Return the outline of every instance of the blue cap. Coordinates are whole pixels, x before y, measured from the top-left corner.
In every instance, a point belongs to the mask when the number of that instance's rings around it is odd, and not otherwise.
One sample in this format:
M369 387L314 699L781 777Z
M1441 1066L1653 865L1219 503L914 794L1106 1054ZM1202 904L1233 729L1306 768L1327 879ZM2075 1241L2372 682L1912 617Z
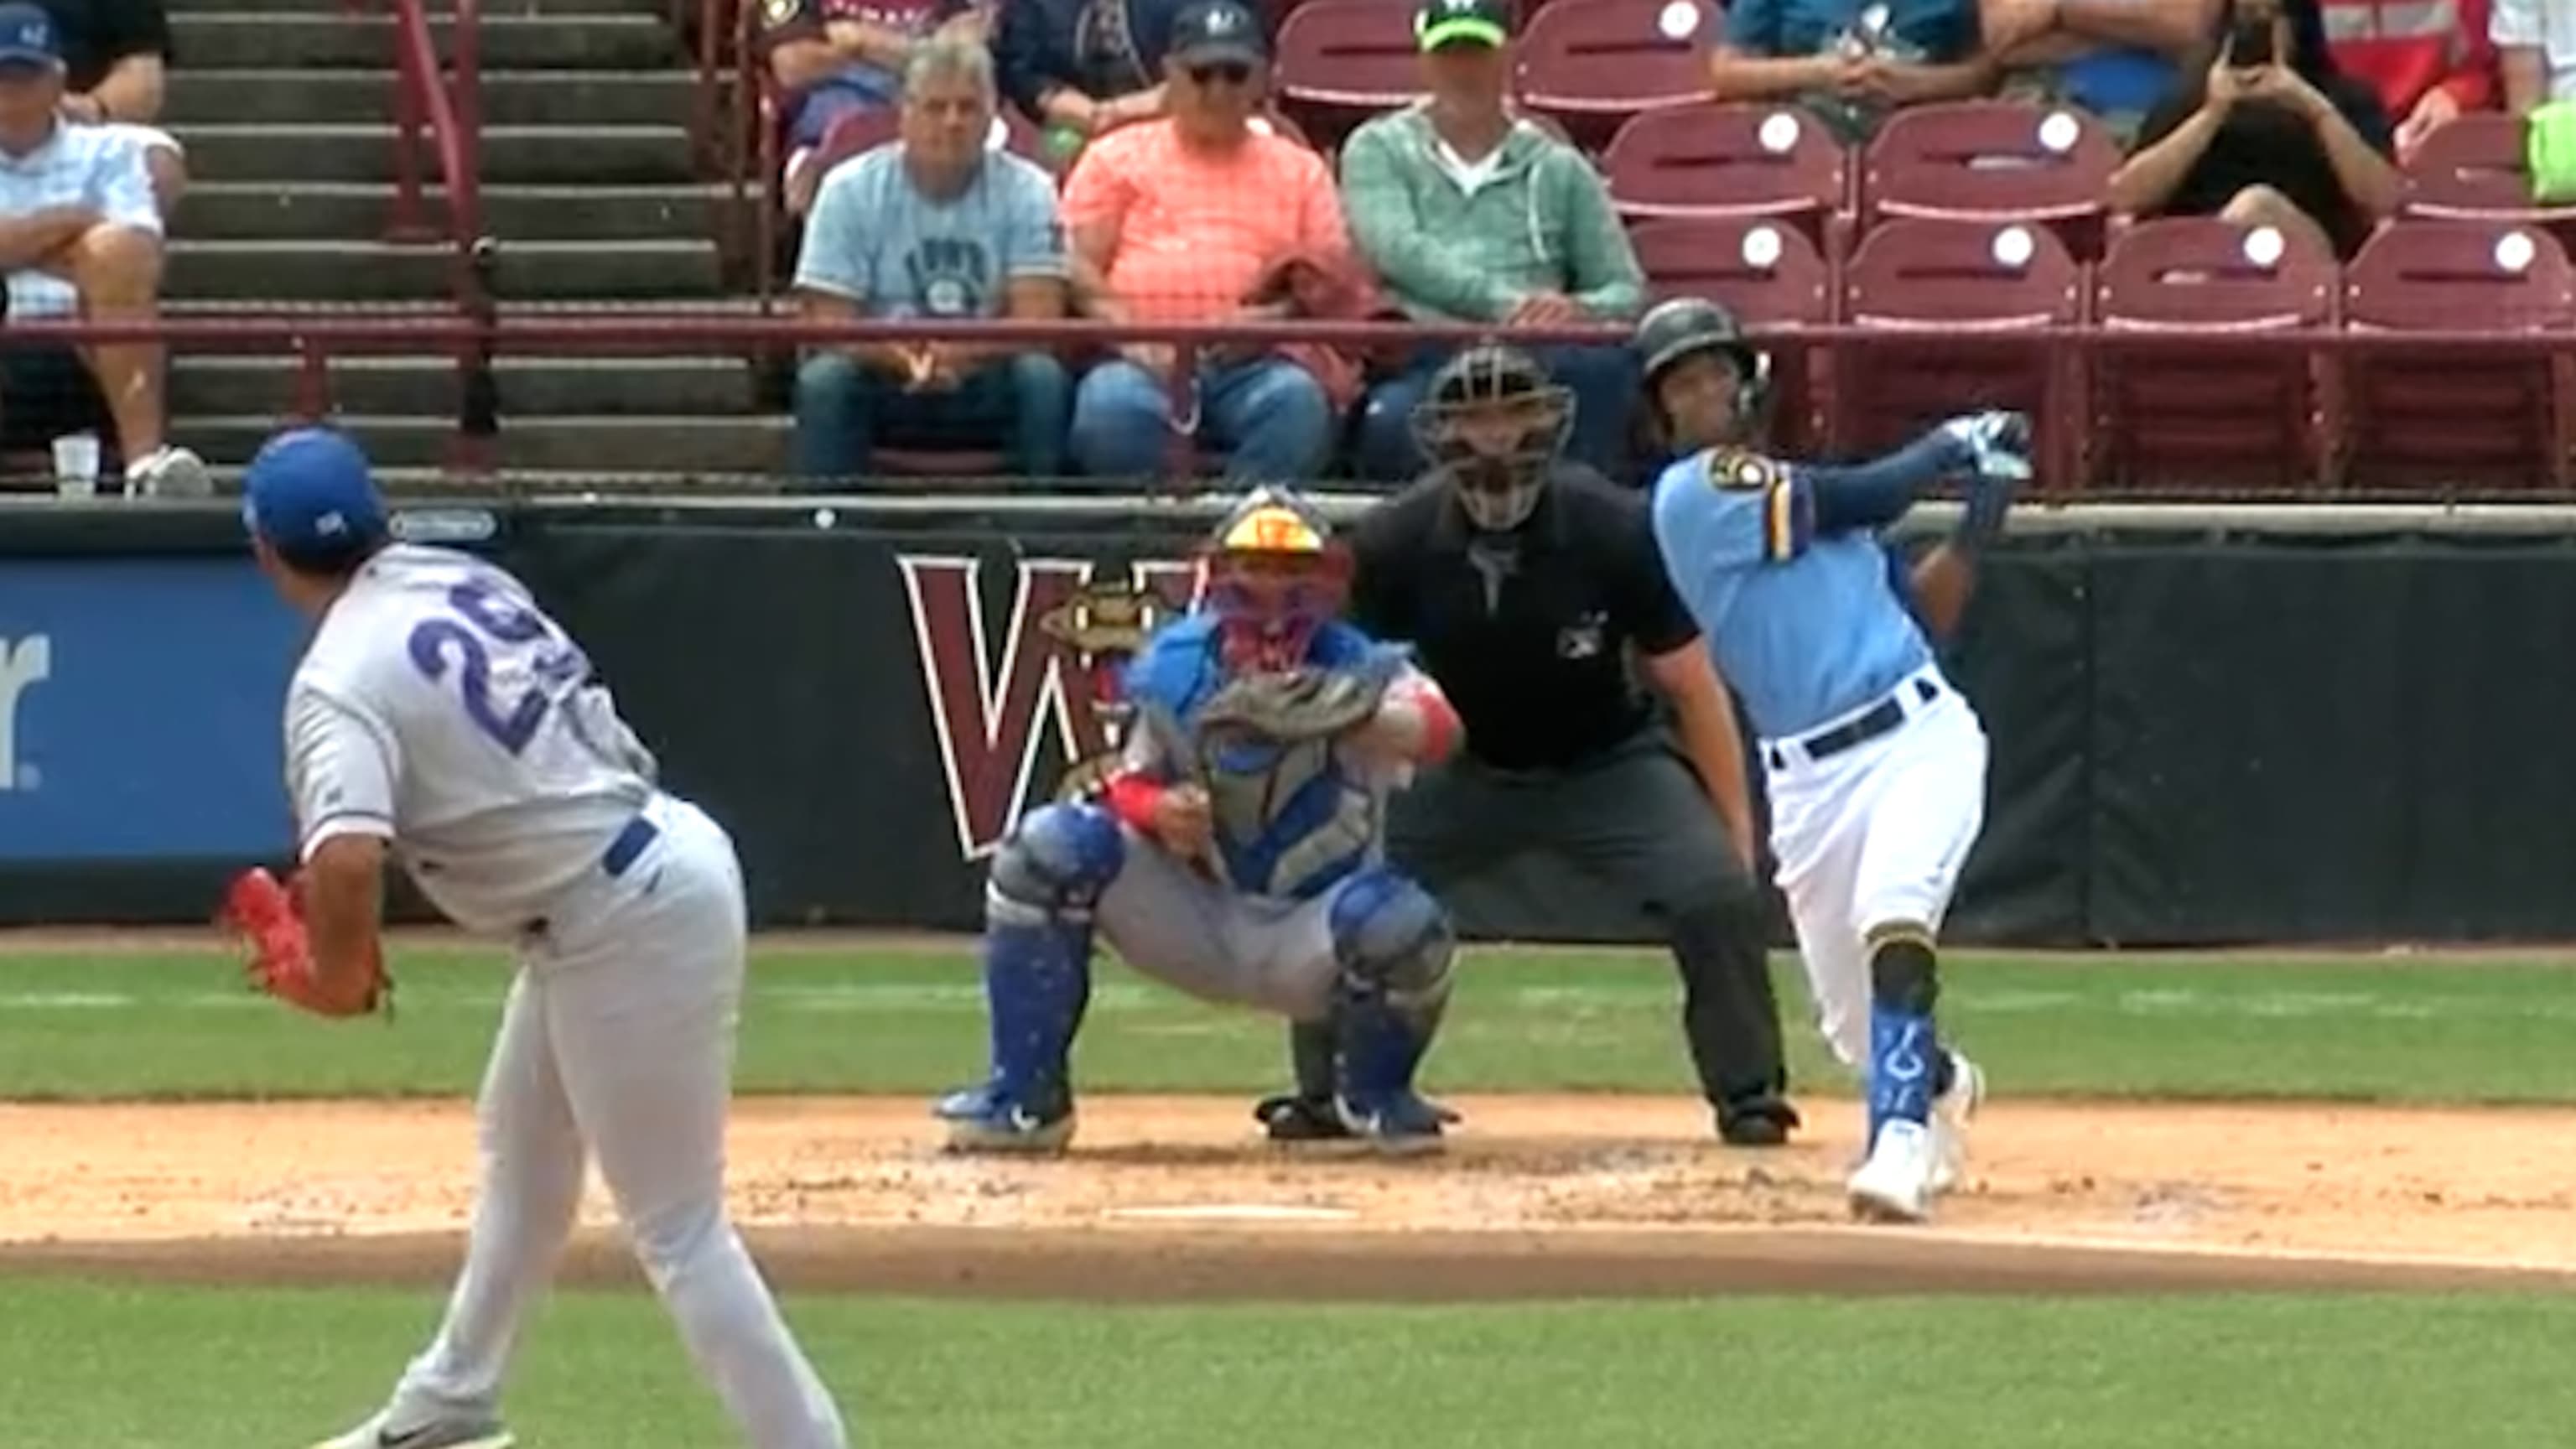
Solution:
M345 563L383 543L388 533L386 510L364 453L344 435L322 427L288 430L267 441L247 467L243 481L243 516L246 527L292 565L325 567Z
M59 67L64 62L55 23L49 14L38 5L13 0L0 6L0 65Z

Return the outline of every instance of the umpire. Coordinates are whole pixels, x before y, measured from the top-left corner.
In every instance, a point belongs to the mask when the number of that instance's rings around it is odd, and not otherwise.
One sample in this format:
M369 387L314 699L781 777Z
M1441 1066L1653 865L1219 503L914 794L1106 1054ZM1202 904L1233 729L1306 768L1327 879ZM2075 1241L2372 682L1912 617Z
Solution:
M1787 1100L1778 1011L1766 959L1766 911L1750 870L1756 840L1734 715L1694 625L1666 578L1643 499L1560 457L1573 421L1573 397L1524 352L1490 343L1459 353L1435 377L1412 422L1434 470L1366 516L1353 531L1352 620L1374 637L1411 643L1464 721L1465 747L1453 763L1394 798L1389 855L1437 894L1525 850L1546 849L1625 894L1665 928L1683 979L1683 1032L1723 1141L1744 1146L1778 1146L1800 1122ZM1344 1136L1331 1108L1330 1040L1302 1027L1292 1036L1298 1091L1263 1101L1258 1114L1275 1141ZM1675 709L1681 753L1630 673L1630 648Z

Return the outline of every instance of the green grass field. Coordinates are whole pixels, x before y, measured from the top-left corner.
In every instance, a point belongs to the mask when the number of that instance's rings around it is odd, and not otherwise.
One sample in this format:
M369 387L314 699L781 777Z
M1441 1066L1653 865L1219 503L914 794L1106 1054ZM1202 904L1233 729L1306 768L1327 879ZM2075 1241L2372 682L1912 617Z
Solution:
M1766 1299L1430 1307L1124 1307L793 1297L789 1313L871 1445L889 1449L1126 1449L1744 1445L1775 1449L1913 1442L1991 1449L2406 1449L2576 1444L2576 1380L2561 1370L2576 1299L2534 1296ZM2078 958L1958 959L1947 970L1945 1018L2014 1095L2576 1102L2576 967L2564 960ZM294 1449L368 1410L435 1320L437 1294L376 1289L230 1291L0 1276L0 1449ZM16 1100L464 1093L473 1085L505 982L495 957L427 951L398 956L399 1020L337 1027L297 1019L241 991L219 955L26 957L0 963L0 1096ZM747 1091L925 1092L979 1069L983 1020L972 965L955 954L842 955L797 949L762 956L747 1007L741 1078ZM1638 953L1477 953L1430 1074L1436 1089L1682 1089L1670 967ZM732 1442L653 1303L639 1294L566 1292L531 1327L510 1408L527 1449L698 1449ZM1285 1066L1279 1029L1266 1020L1199 1007L1114 967L1104 971L1081 1055L1090 1088L1245 1092L1275 1087ZM1783 977L1806 1093L1840 1092L1803 1030L1804 991Z

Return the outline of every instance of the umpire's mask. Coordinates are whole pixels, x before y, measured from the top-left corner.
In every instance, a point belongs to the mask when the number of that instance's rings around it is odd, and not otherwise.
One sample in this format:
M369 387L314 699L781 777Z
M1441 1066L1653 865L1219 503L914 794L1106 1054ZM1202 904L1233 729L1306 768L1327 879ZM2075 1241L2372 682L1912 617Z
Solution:
M1428 458L1452 481L1467 519L1479 530L1497 532L1515 529L1531 515L1573 425L1575 401L1571 391L1553 381L1533 357L1508 345L1480 344L1458 354L1439 370L1412 418L1415 435Z

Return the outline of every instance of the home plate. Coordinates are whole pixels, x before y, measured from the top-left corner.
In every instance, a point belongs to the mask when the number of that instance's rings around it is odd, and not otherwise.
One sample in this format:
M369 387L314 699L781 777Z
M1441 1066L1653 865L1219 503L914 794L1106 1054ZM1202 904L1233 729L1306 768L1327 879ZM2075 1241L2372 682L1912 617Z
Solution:
M1271 1204L1186 1204L1106 1209L1104 1217L1172 1221L1334 1222L1351 1220L1359 1215L1352 1209Z

